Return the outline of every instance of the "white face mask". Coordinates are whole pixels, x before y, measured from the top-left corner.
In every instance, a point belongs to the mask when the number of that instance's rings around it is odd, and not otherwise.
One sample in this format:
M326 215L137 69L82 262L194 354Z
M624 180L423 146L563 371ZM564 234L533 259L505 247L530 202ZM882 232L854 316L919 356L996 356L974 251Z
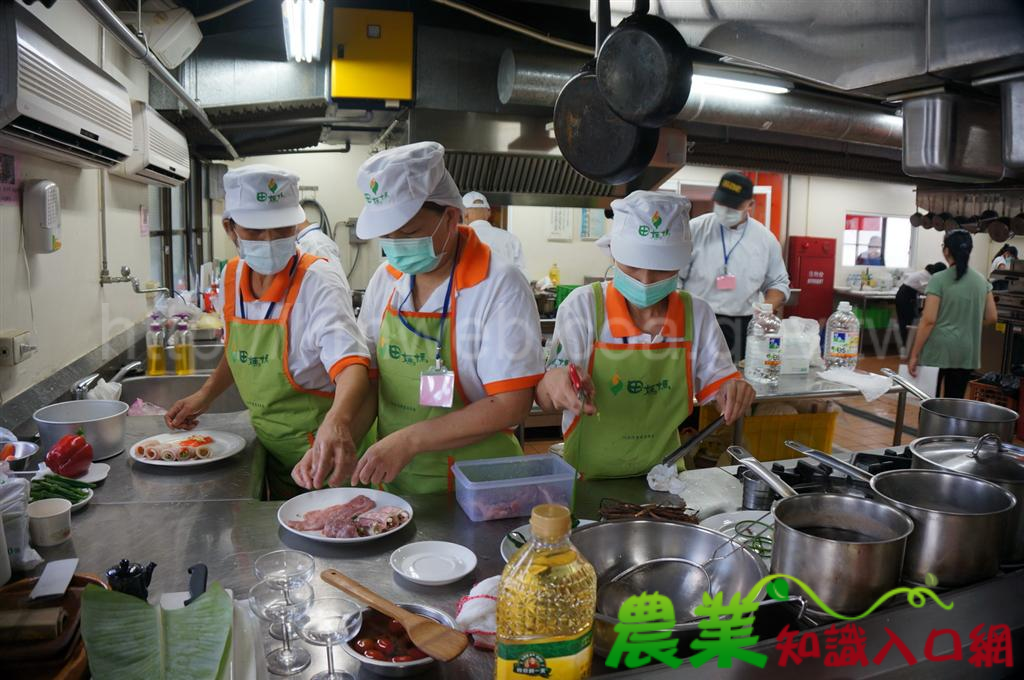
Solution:
M239 254L248 266L258 273L265 275L272 275L282 270L296 253L295 235L269 241L238 239Z
M746 217L745 212L737 209L732 208L716 203L713 208L713 212L718 222L728 228L734 227L744 221Z

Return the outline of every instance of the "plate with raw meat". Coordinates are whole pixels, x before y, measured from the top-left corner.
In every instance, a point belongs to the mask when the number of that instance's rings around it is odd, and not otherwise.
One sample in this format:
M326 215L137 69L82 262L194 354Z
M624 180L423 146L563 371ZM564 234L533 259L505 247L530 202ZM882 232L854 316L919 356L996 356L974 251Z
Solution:
M245 448L245 439L233 433L210 430L196 430L161 434L140 441L129 447L130 455L133 460L150 465L175 467L203 465L219 461L237 454Z
M287 501L278 509L278 522L289 531L312 540L330 543L355 543L377 539L397 531L408 523L413 515L412 505L400 497L380 490L356 488L328 488L302 494Z

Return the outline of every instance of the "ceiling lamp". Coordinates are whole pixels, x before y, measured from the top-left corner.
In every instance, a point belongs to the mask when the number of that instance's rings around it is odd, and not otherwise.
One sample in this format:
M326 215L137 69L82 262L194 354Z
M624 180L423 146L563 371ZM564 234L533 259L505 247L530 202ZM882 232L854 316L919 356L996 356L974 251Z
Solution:
M300 62L311 62L320 58L324 20L324 0L283 0L281 4L286 51L288 59Z

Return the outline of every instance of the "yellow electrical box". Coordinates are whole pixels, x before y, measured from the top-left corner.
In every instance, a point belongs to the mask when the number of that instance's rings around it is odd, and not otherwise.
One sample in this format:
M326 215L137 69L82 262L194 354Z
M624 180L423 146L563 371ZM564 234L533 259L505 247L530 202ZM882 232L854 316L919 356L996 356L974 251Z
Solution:
M413 100L413 16L411 12L345 8L333 8L333 35L331 71L331 97L336 98L390 100Z

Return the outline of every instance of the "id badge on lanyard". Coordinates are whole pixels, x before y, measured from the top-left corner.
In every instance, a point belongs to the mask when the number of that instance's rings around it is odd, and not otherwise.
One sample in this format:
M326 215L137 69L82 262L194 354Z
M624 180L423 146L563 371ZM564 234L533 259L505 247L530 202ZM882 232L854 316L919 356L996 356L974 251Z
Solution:
M446 367L439 357L434 367L421 372L420 379L419 402L421 406L425 406L445 408L451 408L453 403L455 387L455 373Z
M746 227L736 243L727 252L726 249L724 233L724 226L720 225L720 236L722 245L724 264L720 274L715 278L715 286L717 290L730 291L736 289L737 280L734 274L729 273L728 264L730 257L742 240L746 233Z

